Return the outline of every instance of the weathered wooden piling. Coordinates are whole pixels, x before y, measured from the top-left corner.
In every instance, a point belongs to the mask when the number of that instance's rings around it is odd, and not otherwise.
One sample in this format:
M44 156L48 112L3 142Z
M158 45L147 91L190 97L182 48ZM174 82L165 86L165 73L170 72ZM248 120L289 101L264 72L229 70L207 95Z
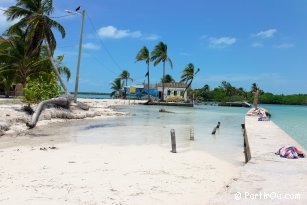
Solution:
M220 123L219 121L216 127L215 126L212 132L212 136L213 135L217 132L215 131L220 127Z
M175 130L173 129L171 129L171 138L172 148L171 152L174 153L176 153L176 143Z
M245 159L245 163L249 163L248 162L251 158L251 154L249 145L248 141L247 132L245 128L245 124L241 124L241 126L243 129L244 146L244 153Z
M190 128L190 140L193 141L194 141L194 128Z

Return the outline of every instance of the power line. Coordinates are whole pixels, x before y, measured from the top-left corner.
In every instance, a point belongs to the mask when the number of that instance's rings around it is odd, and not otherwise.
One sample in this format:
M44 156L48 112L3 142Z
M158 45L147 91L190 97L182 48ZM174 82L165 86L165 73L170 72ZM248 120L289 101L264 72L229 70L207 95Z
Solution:
M53 16L49 18L62 18L74 15L77 15L73 13L72 14L68 14L60 16Z
M122 70L120 65L119 64L114 58L111 54L110 52L102 40L102 39L99 38L99 40L103 47L104 48L111 59L116 66L119 71L121 71ZM97 33L97 30L92 20L88 14L86 13L87 16L89 20L93 30L94 30L95 33Z
M97 56L91 55L97 62L101 64L102 68L103 67L110 72L116 75L118 75L112 70L107 68L109 67L105 66L105 64L96 57Z

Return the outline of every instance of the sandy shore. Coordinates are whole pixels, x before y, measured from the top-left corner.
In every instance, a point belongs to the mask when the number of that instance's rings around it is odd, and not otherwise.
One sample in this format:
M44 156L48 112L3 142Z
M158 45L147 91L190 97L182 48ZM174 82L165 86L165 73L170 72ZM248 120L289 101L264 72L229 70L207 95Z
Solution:
M47 151L40 150L41 147L20 146L0 150L0 204L97 204L113 204L150 205L163 204L168 205L173 204L179 205L183 204L200 205L204 204L228 183L238 174L238 168L234 166L209 155L204 152L195 151L173 154L167 149L157 146L146 145L142 146L83 145L69 143L56 145L57 149L53 150L46 145Z
M43 111L37 124L38 127L44 126L48 126L50 123L63 122L68 120L94 118L104 118L116 116L127 115L128 113L119 112L115 108L116 106L121 105L135 104L144 103L145 101L136 100L108 99L79 99L79 101L86 103L90 106L90 111L85 111L80 109L76 107L73 102L70 110L52 108L48 108ZM26 126L26 122L28 122L32 117L25 112L22 109L25 104L19 100L13 99L0 99L0 136L4 135L16 137L17 136L24 135L28 129ZM35 111L36 105L32 105L33 108Z
M56 136L52 138L37 136L33 138L28 138L24 121L29 117L20 111L21 104L0 105L1 115L5 116L6 122L18 122L16 125L10 125L10 130L6 131L6 135L0 138L0 205L15 204L57 204L86 204L90 205L99 204L156 205L154 204L180 205L187 204L192 205L205 204L220 191L225 189L239 174L239 167L210 155L206 152L193 150L179 151L175 154L170 152L170 149L159 145L127 145L123 146L106 144L78 144L70 141L64 136ZM82 101L91 105L91 112L96 113L94 117L101 118L126 114L116 111L113 106L130 103L128 101L118 100L92 100L86 99ZM41 130L51 122L67 121L62 119L46 119L44 115L36 127ZM83 115L82 111L74 112ZM23 120L18 121L18 117Z

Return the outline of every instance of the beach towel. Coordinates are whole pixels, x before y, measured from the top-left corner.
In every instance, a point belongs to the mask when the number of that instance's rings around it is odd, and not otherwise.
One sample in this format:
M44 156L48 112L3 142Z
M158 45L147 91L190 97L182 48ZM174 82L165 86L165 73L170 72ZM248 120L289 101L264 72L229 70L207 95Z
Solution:
M275 154L285 158L292 159L303 158L305 157L304 153L296 148L297 147L291 146L283 146L285 147L281 147Z

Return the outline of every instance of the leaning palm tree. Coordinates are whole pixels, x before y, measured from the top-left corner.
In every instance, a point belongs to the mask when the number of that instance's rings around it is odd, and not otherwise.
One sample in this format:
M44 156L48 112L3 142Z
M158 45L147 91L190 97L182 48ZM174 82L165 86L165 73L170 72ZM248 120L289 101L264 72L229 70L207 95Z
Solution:
M190 63L184 68L181 78L181 82L185 82L187 85L185 90L184 93L190 88L195 76L200 70L199 67L195 72L194 65L191 63Z
M133 81L134 80L130 77L130 73L126 70L123 70L121 74L119 76L120 79L125 81L125 85L127 86L128 79L129 80Z
M149 90L150 88L150 74L149 69L150 55L149 51L145 45L138 53L136 57L136 61L145 61L147 65L147 72L145 76L147 76L148 84L148 100L150 103L151 99Z
M7 32L8 34L13 33L18 29L24 29L26 32L26 40L29 46L27 52L27 53L31 54L35 54L39 55L42 45L46 45L48 56L54 72L56 75L62 87L66 94L57 98L41 102L38 106L34 114L33 114L31 122L26 124L30 128L35 127L39 117L46 104L54 104L65 107L69 107L73 99L73 97L69 94L67 89L59 73L53 58L54 51L56 47L56 40L52 29L57 29L60 33L62 38L66 37L65 36L65 30L63 26L49 17L52 13L54 9L52 0L19 0L15 5L8 8L5 12L8 20L19 20L18 22L10 27ZM86 104L78 103L80 108L88 110L89 108Z
M168 56L167 49L167 45L165 43L161 42L157 44L154 49L151 53L151 61L153 61L154 62L154 66L156 66L161 62L163 62L163 77L161 78L165 79L165 63L166 61L169 62L171 69L173 66L173 64L171 60ZM164 81L163 79L162 86L162 99L160 100L164 101Z

